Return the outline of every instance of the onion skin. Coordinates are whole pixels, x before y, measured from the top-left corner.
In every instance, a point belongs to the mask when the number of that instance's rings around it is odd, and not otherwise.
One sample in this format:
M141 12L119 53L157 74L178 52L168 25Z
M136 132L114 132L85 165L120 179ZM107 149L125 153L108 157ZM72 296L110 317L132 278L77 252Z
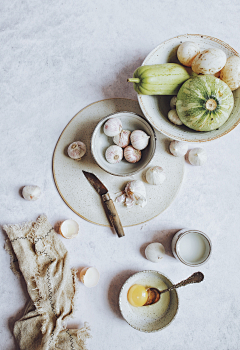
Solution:
M226 63L220 73L220 79L224 81L229 87L231 90L232 91L236 90L239 86L240 88L240 58L236 56L232 56L228 58Z

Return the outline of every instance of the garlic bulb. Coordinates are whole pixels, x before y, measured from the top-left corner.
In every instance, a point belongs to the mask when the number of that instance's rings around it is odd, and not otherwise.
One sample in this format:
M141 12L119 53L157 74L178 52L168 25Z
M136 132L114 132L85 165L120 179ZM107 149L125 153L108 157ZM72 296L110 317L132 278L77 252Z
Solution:
M221 70L225 65L227 60L226 55L222 50L215 48L211 48L202 52L195 57L192 63L192 69L195 73L200 74L214 74Z
M170 101L170 108L172 109L176 109L177 96L173 96Z
M144 131L140 130L134 130L131 134L130 138L132 146L136 149L138 150L142 150L146 148L148 144L150 136L147 135Z
M125 205L129 208L133 206L134 204L134 200L132 198L126 197L125 201Z
M86 146L83 142L79 141L77 141L72 143L71 143L68 148L67 152L68 152L69 157L75 160L79 160L85 155L86 151Z
M105 153L105 157L108 162L112 164L118 163L122 160L123 156L123 152L122 148L116 145L113 145L108 147Z
M233 91L240 87L240 58L236 56L232 56L228 58L226 64L223 68L220 73L220 79L224 81L230 88Z
M121 195L116 198L116 202L119 203L124 203L126 200L126 194L125 193L121 193Z
M165 181L166 177L166 176L163 169L159 166L155 166L150 168L149 168L146 173L146 179L149 184L153 185L157 185L161 184Z
M63 221L60 226L59 231L60 233L64 238L71 239L77 236L79 231L79 226L77 222L71 219L70 219Z
M126 146L128 147L124 148L124 157L126 160L127 161L131 163L135 163L139 161L141 158L141 151L136 149L131 146Z
M100 276L98 270L94 267L86 267L82 269L80 273L80 280L86 287L90 288L94 287L98 284Z
M143 182L139 180L135 180L128 182L128 183L125 188L125 192L131 204L134 202L134 203L143 207L147 204L146 194L146 190Z
M160 243L155 242L148 245L145 250L145 255L148 260L152 262L156 263L163 258L165 254L165 250L164 246Z
M174 140L175 141L171 141L170 144L169 149L172 154L177 157L181 157L185 155L187 153L188 149L188 144L185 142L178 141Z
M124 148L130 144L130 136L131 132L128 130L122 130L121 133L113 137L113 142L117 145L123 148Z
M41 194L41 190L39 186L24 186L22 190L22 195L24 199L29 201L33 201L37 200L40 196Z
M107 120L104 125L104 133L108 136L113 137L119 134L122 130L122 123L120 119L116 118L111 118Z
M178 47L177 54L178 60L184 65L190 67L191 67L193 59L200 53L200 49L198 45L197 44L193 42L188 41L183 43Z
M173 123L177 125L181 125L183 124L179 117L178 116L176 109L173 109L169 111L168 114L168 119Z
M188 155L188 159L191 164L195 166L200 166L204 164L207 160L207 154L205 150L201 148L193 148L195 149L191 149Z

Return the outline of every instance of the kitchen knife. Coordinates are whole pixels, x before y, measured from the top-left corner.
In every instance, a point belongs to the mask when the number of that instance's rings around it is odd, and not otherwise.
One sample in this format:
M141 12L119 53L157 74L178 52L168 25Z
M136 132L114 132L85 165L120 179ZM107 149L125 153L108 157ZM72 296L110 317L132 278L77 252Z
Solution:
M119 237L121 237L125 236L124 231L117 212L113 202L109 195L108 190L103 184L94 174L84 171L82 172L90 183L95 189L102 198L106 211L107 217L109 218L110 222L114 228Z

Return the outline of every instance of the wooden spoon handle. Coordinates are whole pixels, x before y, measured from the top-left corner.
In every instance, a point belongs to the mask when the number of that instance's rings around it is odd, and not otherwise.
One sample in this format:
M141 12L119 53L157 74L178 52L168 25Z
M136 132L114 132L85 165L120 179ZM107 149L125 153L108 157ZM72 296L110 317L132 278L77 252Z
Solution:
M118 237L122 237L125 236L123 228L119 217L113 202L108 193L106 195L102 196L103 201L106 209L106 213L108 217L118 236Z

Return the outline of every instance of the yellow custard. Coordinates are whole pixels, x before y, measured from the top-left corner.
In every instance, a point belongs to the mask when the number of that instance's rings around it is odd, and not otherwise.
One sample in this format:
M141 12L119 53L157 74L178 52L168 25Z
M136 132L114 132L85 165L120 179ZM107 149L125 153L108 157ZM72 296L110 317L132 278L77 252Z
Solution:
M145 287L141 285L136 284L132 286L131 286L128 291L127 298L130 304L135 307L139 307L143 306L146 302L148 298L148 293Z

